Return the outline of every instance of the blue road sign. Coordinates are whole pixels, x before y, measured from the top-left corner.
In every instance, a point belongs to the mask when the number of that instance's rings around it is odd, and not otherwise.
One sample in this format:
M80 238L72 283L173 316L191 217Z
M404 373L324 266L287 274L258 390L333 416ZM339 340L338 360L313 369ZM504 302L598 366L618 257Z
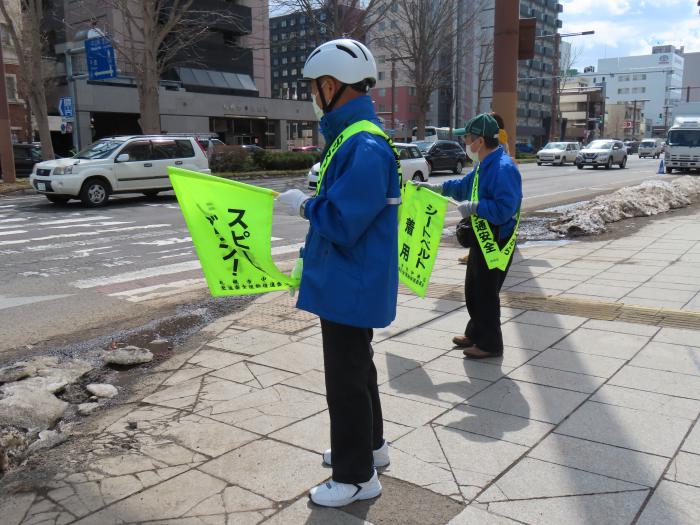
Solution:
M73 101L71 97L61 97L59 103L59 112L61 116L66 117L73 117L74 115L73 105Z
M114 48L109 40L104 37L97 37L85 41L85 47L89 78L91 80L100 80L112 78L117 76L117 72Z

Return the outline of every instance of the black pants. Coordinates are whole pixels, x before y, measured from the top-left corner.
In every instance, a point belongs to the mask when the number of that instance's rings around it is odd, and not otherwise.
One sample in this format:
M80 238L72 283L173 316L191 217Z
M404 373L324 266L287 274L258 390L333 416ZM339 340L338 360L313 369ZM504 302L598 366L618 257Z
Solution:
M368 481L374 473L372 450L380 448L383 443L383 425L381 407L377 384L377 372L372 360L373 352L371 345L373 330L369 328L358 328L321 319L325 373L326 394L330 417L333 480L342 483L362 483Z
M470 318L465 331L465 336L483 351L499 355L503 354L503 343L500 318L500 299L499 294L512 260L512 256L505 271L497 269L489 270L483 254L476 238L472 231L470 248L465 281L465 291L466 305ZM507 243L507 239L498 242L500 249Z

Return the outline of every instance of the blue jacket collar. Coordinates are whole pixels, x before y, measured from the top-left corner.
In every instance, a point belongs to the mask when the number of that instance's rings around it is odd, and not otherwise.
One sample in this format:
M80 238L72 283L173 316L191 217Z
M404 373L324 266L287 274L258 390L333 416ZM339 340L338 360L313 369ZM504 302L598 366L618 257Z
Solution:
M480 164L480 169L488 169L494 162L499 163L504 151L503 147L499 145L497 148L483 159Z
M378 125L380 124L375 112L371 99L367 94L352 100L324 115L320 122L320 129L328 145L346 128L357 121L364 120L369 120Z

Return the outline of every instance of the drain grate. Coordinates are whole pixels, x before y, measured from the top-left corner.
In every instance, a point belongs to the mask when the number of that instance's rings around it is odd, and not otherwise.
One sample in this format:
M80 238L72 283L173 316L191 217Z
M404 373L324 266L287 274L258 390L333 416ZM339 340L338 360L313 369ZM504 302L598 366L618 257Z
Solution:
M695 312L664 308L658 308L602 301L551 296L549 297L531 293L506 291L501 293L501 305L513 308L578 316L592 319L612 321L622 321L664 327L687 328L700 330L700 312ZM427 297L460 301L464 300L463 285L431 283L426 294ZM400 293L411 294L410 290L401 285Z

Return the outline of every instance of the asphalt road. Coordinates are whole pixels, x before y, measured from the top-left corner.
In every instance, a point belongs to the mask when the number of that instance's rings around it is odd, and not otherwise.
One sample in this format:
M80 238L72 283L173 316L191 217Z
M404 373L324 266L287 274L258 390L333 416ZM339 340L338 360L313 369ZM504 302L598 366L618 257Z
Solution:
M153 200L138 196L115 197L108 206L100 209L85 209L76 201L64 206L53 205L40 195L0 196L0 363L4 352L30 345L40 348L50 348L110 333L116 329L145 324L181 306L205 301L208 296L186 226L174 196L166 193ZM578 170L572 166L559 167L522 165L525 209L532 210L582 199L656 177L658 161L635 158L630 158L627 169ZM299 218L276 214L273 226L272 252L276 259L295 258L306 232L306 222ZM306 186L304 178L263 180L254 182L278 190ZM431 180L440 181L456 176L435 174ZM458 216L456 210L449 210L448 222L454 222Z

